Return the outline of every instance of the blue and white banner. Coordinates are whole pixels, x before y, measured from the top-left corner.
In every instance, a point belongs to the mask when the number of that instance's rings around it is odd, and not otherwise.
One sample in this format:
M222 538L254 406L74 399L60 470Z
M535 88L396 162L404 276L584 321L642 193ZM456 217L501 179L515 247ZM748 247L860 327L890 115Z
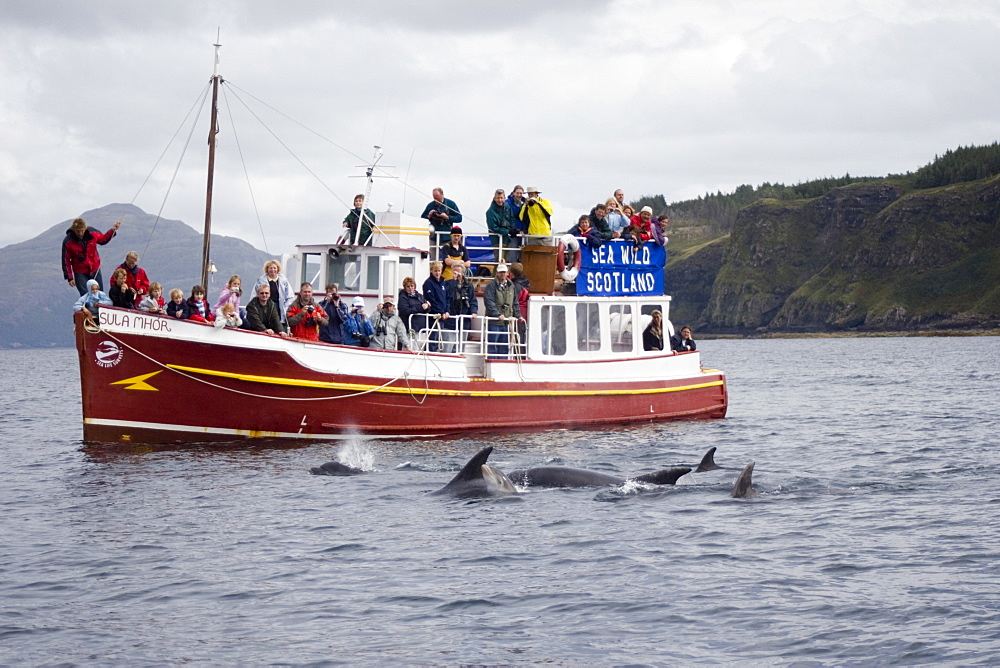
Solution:
M637 250L630 242L610 241L596 249L590 248L581 243L581 267L576 282L576 294L600 296L659 295L664 294L664 269L666 258L665 248L652 242L647 242Z

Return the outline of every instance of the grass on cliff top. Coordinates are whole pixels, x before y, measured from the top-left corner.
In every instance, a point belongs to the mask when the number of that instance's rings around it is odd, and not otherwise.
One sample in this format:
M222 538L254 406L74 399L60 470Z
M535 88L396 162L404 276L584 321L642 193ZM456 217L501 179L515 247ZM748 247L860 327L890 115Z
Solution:
M721 236L705 240L697 240L688 246L681 243L675 243L672 237L668 243L668 261L670 264L687 259L703 249L714 244L724 243L728 241L730 237L729 233Z

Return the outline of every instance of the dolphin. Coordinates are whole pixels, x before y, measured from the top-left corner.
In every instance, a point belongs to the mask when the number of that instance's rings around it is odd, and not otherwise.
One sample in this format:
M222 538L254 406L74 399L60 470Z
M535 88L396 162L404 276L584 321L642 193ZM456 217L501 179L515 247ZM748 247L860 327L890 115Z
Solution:
M677 479L691 471L690 467L678 467L661 470L628 478L624 478L600 472L566 467L550 466L515 470L508 475L510 479L518 485L557 488L571 488L619 485L629 480L659 485L673 485Z
M752 475L754 467L754 462L750 462L741 472L735 481L731 493L731 497L736 498L748 498L756 495L757 493L752 484Z
M517 495L518 491L508 477L499 469L489 466L486 462L494 447L490 446L480 451L470 459L458 474L444 487L432 493L432 495L448 495L458 498L492 497L497 496Z
M714 461L714 455L717 449L714 445L706 452L698 466L694 472L697 473L721 469Z
M309 472L314 475L343 476L365 474L364 470L355 468L337 461L330 461L318 467L312 467Z

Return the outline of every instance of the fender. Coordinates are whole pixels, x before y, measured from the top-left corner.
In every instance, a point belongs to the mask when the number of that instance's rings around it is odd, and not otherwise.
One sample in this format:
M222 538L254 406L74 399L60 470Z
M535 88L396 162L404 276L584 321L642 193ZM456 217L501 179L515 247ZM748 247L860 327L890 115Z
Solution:
M560 239L558 246L557 257L557 270L563 281L574 281L578 275L581 266L582 256L578 239L570 234L564 234ZM572 266L566 266L565 256L567 249L573 254L573 259Z

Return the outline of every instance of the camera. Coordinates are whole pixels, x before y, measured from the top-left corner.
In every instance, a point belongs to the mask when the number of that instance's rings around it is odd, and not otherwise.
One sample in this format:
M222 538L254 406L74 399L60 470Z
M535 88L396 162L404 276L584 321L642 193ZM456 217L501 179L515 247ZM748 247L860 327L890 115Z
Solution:
M314 307L310 305L305 308L306 312L312 314L314 311Z

